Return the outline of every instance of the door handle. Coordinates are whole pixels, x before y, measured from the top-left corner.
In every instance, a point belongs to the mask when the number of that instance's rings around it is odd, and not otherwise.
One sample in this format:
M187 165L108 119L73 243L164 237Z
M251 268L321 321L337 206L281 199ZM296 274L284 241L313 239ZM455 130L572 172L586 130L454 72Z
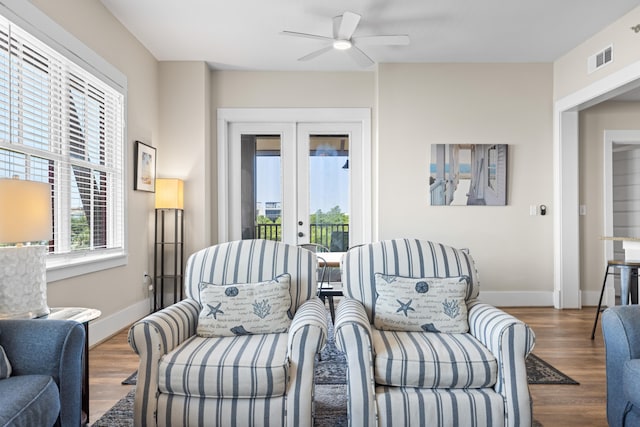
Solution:
M299 220L301 221L298 221L298 225L301 226L303 225L303 221Z
M303 232L299 232L298 235L298 237L303 237L304 235L304 233Z

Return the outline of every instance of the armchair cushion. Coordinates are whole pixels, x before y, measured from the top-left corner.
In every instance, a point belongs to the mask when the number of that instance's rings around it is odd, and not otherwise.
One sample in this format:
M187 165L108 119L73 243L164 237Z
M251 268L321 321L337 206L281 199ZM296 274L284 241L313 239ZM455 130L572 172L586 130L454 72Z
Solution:
M85 339L84 327L76 321L44 319L37 320L27 319L2 319L0 323L0 342L12 366L12 376L0 381L0 425L5 425L5 417L10 417L9 426L41 426L57 424L63 427L70 426L77 426L81 424L81 395L82 361Z
M12 368L8 358L2 346L0 346L0 379L5 379L10 377L11 376Z
M22 375L13 377L0 381L0 396L11 396L11 399L2 400L2 409L0 413L0 426L52 426L56 422L60 408L60 398L58 388L52 377L48 375Z
M385 330L426 332L465 333L469 329L465 297L468 289L468 277L434 278L412 278L376 273L375 282L377 296L375 305L374 324L376 328Z
M375 355L375 379L377 384L391 386L401 386L425 388L480 388L493 386L497 379L497 364L496 359L489 350L470 334L438 334L419 332L384 331L372 329L372 338Z
M271 280L257 283L222 285L201 282L200 298L203 306L198 319L197 334L202 337L216 337L252 334L283 333L287 331L291 322L290 274L283 274Z
M640 359L632 359L625 362L623 368L622 387L626 398L635 408L640 408Z
M197 397L218 398L257 398L283 396L286 390L289 363L287 355L287 343L288 335L284 334L247 335L234 337L205 338L194 336L161 358L159 368L159 382L158 387L161 392Z

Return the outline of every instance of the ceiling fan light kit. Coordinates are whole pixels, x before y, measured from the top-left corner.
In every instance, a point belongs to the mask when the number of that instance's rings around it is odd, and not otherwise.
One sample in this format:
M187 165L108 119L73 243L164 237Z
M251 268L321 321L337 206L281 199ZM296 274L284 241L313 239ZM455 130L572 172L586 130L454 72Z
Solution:
M333 37L329 37L320 35L288 31L284 31L280 34L291 36L306 38L324 41L329 43L324 47L312 52L298 59L300 61L307 61L315 58L333 49L343 51L348 51L350 57L360 66L364 68L368 67L376 63L357 46L373 46L408 45L410 41L408 35L379 35L356 37L353 36L362 17L355 13L346 11L341 15L333 18Z
M337 40L333 41L333 48L334 48L338 50L345 50L349 49L353 46L352 45L351 41L347 40Z

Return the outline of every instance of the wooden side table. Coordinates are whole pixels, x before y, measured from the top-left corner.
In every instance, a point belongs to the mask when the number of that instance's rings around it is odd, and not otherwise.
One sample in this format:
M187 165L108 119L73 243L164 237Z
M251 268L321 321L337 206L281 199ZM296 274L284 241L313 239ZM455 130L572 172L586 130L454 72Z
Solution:
M47 319L70 320L83 324L85 332L85 343L83 355L82 390L82 411L83 425L88 421L90 412L89 411L89 322L96 319L101 316L101 311L96 309L79 307L54 307L50 309L50 314L43 316L37 319Z

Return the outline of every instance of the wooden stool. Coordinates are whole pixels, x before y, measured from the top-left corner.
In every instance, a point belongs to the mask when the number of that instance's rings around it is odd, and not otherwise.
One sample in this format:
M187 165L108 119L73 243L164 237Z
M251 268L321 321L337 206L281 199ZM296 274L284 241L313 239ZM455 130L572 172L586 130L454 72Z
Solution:
M592 341L594 339L596 327L599 315L601 311L601 306L607 278L609 274L620 275L621 291L621 305L625 305L629 304L629 296L631 293L631 302L638 304L638 289L637 285L638 269L640 266L640 261L610 260L607 263L597 310L591 336ZM611 267L620 269L620 273L608 273ZM632 276L635 277L635 286L631 286Z

